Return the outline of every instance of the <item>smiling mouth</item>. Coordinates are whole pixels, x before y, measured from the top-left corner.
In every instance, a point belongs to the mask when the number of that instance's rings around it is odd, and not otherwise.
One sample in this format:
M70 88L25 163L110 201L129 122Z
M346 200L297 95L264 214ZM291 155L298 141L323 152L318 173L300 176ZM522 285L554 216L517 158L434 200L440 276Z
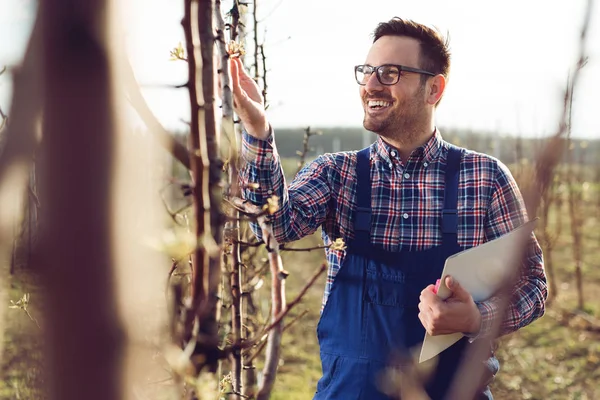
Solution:
M367 107L371 110L381 110L390 107L392 104L392 102L380 100L370 100L368 101L367 102Z

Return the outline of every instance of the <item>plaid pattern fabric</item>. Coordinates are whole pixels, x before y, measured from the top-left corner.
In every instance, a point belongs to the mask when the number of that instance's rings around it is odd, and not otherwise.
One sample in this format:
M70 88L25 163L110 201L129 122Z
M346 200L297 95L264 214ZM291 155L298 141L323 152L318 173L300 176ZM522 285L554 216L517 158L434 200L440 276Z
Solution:
M242 154L245 164L240 173L240 183L244 189L244 197L255 204L263 205L270 196L277 195L280 199L280 208L273 216L273 229L277 240L282 243L293 241L313 233L321 226L324 244L328 245L338 238L342 238L346 243L353 238L353 222L356 205L356 151L322 155L304 168L288 186L283 173L272 133L268 140L258 140L243 132ZM372 216L371 239L374 245L391 252L424 250L442 244L442 234L439 227L443 205L444 174L448 145L437 131L427 143L413 152L407 162L402 162L397 152L380 138L370 146L372 191ZM463 157L459 174L458 227L458 243L465 248L474 247L507 233L527 220L525 207L516 183L506 166L493 157L468 150ZM501 334L512 332L528 324L543 314L547 290L541 248L532 234L518 286L514 287L513 298L502 323ZM324 306L336 275L343 261L345 252L327 249L328 273L323 302ZM493 298L478 304L482 317L481 337L487 334L498 315L498 298ZM260 230L253 226L254 233L260 238Z

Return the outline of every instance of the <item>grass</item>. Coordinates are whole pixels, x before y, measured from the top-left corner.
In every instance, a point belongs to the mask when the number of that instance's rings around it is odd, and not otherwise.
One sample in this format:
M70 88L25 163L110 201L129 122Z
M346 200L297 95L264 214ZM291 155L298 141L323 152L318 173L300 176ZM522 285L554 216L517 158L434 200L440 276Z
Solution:
M6 329L3 336L4 346L0 368L0 399L14 399L33 400L43 398L41 388L43 384L42 367L42 357L40 331L35 322L30 319L22 309L10 309L5 311L5 323ZM16 302L25 293L31 294L29 311L35 319L38 309L35 304L39 299L37 285L32 279L23 274L19 274L11 279L9 285L8 298Z

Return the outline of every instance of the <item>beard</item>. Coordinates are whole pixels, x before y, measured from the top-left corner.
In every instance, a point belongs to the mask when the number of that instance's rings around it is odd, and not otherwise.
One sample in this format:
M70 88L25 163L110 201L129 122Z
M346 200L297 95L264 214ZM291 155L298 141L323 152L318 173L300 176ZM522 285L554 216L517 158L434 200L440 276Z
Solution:
M392 109L386 118L382 119L370 118L366 110L363 122L364 128L381 136L395 141L398 143L412 143L422 135L423 123L426 119L425 108L423 104L424 85L423 84L413 96L406 98ZM367 104L367 97L365 97L364 104ZM380 95L376 98L381 99ZM390 97L389 101L393 100Z

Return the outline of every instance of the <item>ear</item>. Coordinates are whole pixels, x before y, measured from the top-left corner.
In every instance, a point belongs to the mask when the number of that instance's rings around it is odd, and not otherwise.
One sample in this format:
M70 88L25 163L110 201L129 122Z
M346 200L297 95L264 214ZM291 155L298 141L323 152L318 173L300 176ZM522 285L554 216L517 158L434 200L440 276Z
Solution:
M426 100L428 104L433 105L437 104L441 98L444 92L446 84L446 80L444 76L439 74L431 78L430 77L426 90Z

